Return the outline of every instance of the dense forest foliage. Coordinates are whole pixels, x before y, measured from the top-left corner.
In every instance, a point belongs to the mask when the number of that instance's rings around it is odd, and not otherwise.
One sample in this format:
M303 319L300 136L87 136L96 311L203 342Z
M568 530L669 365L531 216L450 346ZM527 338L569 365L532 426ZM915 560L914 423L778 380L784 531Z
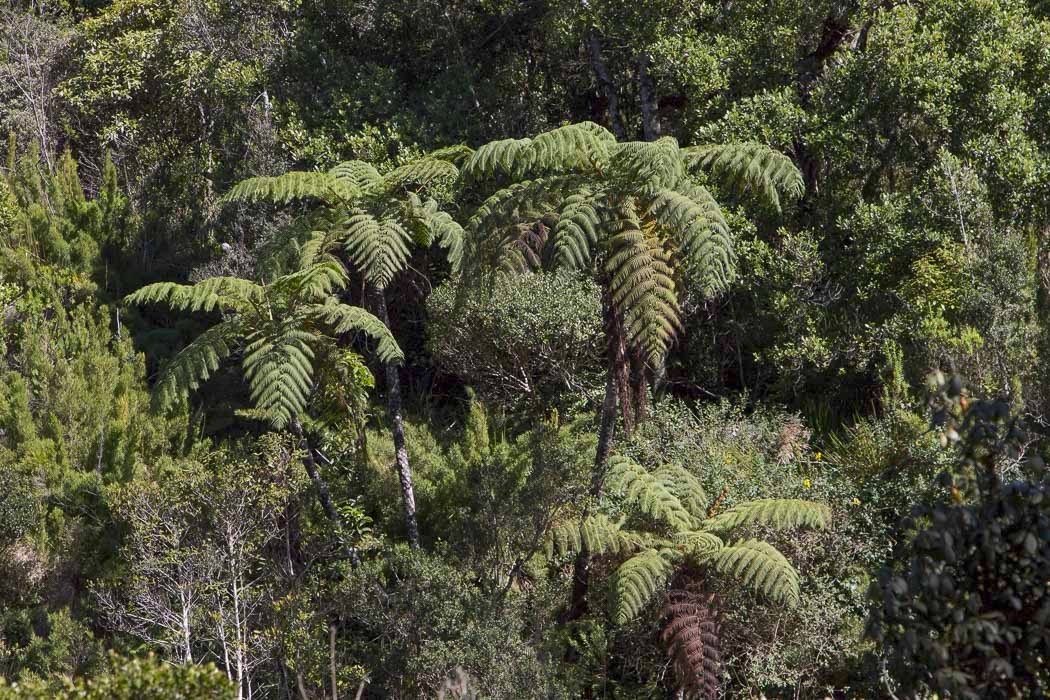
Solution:
M0 698L448 698L1047 697L1050 677L1050 429L1050 3L1036 0L6 0L0 13L0 343Z

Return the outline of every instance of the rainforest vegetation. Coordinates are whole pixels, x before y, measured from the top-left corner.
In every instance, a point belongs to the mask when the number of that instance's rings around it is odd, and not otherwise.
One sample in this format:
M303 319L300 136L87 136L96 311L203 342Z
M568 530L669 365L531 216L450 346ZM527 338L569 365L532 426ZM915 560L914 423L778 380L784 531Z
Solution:
M1019 0L2 0L0 13L0 349L0 700L213 698L311 700L359 698L1045 698L1050 692L1050 433L1050 2Z

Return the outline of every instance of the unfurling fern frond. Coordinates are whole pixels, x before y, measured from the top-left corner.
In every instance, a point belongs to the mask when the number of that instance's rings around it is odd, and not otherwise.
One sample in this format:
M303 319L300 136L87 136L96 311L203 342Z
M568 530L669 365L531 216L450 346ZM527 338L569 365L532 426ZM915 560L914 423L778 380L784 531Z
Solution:
M648 235L632 211L625 211L609 244L609 255L605 263L605 272L608 278L613 303L622 315L624 328L629 343L643 351L646 360L654 366L659 365L681 327L679 304L668 256L657 237Z
M631 552L637 549L645 539L637 534L622 529L623 519L613 520L604 514L597 513L586 516L583 521L573 520L565 522L553 528L548 535L545 543L546 557L564 556L578 553L582 551L594 554Z
M712 595L706 595L699 583L693 583L685 587L672 589L669 593L663 612L666 622L661 636L673 664L676 678L685 697L712 700L718 696L722 669L720 632Z
M360 189L348 180L336 178L328 173L308 171L290 171L275 177L257 177L249 178L238 183L223 197L223 201L238 201L253 202L266 201L278 204L287 204L293 201L304 199L317 199L331 203L351 201L362 195Z
M650 201L647 214L664 229L669 231L678 248L678 254L685 262L686 273L708 291L715 291L724 288L733 275L734 259L732 240L725 220L719 205L705 188L683 184L676 190L660 190Z
M734 576L745 585L775 602L794 606L799 602L799 575L785 557L773 546L764 542L752 539L728 546L718 550L706 558L706 562L721 574Z
M788 157L762 144L756 143L731 144L699 146L685 149L684 153L691 168L702 168L708 170L737 189L754 191L779 211L781 207L780 193L797 200L804 192L804 181L799 170Z
M181 351L165 368L154 389L154 401L157 408L164 410L185 399L191 393L200 387L232 352L231 344L238 335L240 328L236 321L231 320L216 325L205 331Z
M675 567L677 555L671 550L649 549L630 558L618 567L612 578L612 589L614 597L615 623L619 625L625 624L636 618L641 611L666 585Z
M381 320L362 308L339 303L330 298L326 303L304 306L305 313L331 328L334 333L342 334L354 331L363 333L376 342L376 353L381 362L396 364L404 362L404 355L390 331Z
M346 220L345 249L353 265L374 285L380 289L385 289L393 279L395 275L405 268L409 255L409 247L412 241L409 232L394 218L377 218L366 212L355 212Z
M372 165L366 162L358 160L340 162L328 171L329 175L338 180L348 183L362 191L380 181L382 177Z
M610 458L606 484L610 491L621 493L632 503L649 516L666 524L674 531L692 530L695 520L676 493L677 488L669 474L659 475L651 473L632 459L622 456L615 456Z
M704 529L710 531L727 531L734 528L747 525L764 525L782 529L801 527L823 529L829 525L831 517L830 508L824 504L799 499L760 499L739 503L720 514L704 522Z

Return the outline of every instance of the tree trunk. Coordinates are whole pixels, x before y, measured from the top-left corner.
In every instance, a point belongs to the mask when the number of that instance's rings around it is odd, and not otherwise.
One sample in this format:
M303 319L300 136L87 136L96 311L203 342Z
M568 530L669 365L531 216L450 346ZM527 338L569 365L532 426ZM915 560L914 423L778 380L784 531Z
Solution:
M601 54L601 41L596 31L592 29L588 36L588 48L592 67L606 99L611 131L618 140L623 140L624 132L619 109L616 85L609 73Z
M388 408L392 425L392 434L395 451L395 457L402 494L404 514L408 539L412 548L419 548L420 543L411 471L404 433L401 402L400 379L397 366L388 362L385 366L386 389ZM374 302L378 317L389 329L390 325L384 290L373 289Z
M639 95L643 126L643 137L645 141L653 141L659 138L661 129L657 116L658 107L654 80L648 70L651 59L649 53L642 53L638 60L638 79Z
M353 566L360 565L360 558L357 549L347 544L342 520L332 501L327 483L321 475L317 467L313 452L298 420L294 420L291 424L292 431L296 436L305 452L303 460L304 466L312 483L317 491L319 501L326 515L332 522L336 530L337 538L344 549Z

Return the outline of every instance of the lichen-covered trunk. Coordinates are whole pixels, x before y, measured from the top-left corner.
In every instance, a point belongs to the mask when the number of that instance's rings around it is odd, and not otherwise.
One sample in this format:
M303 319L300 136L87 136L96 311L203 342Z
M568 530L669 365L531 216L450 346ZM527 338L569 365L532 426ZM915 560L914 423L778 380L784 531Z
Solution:
M418 548L420 543L411 470L405 438L402 414L402 406L398 368L395 364L385 363L385 371L387 402L392 428L392 435L395 452L395 461L402 493L404 515L408 540L411 547ZM389 330L390 325L384 291L376 289L373 293L376 314Z

